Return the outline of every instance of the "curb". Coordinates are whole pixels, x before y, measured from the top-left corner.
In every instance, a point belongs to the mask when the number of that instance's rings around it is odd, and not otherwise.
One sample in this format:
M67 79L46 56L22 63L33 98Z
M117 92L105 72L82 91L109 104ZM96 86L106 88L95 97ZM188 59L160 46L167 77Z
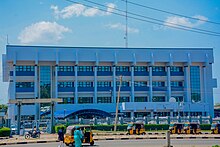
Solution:
M159 139L166 139L166 137L135 137L133 138L123 137L121 138L100 138L94 139L94 141L109 140L107 141L116 140L139 140L150 139L154 140ZM38 141L31 141L27 142L23 141L24 142L16 142L0 143L0 146L7 145L22 144L28 144L43 143L47 143L60 142L57 140L50 140L48 141L40 140ZM181 139L220 139L220 137L171 137L171 139L178 139L176 140Z
M0 140L7 139L11 138L9 137L0 137Z
M117 135L126 135L126 133L92 133L96 136L104 136ZM153 133L146 133L146 135L166 135L166 133L162 132L164 133L160 133L157 132ZM211 133L203 132L205 133L201 133L204 134L209 134Z
M5 143L0 143L0 146L9 145L22 144L29 144L42 143L47 143L60 142L57 140L52 140L48 141L36 141L22 142L17 142L9 143L11 142Z
M132 138L125 137L121 138L106 138L94 139L95 141L106 140L134 140L149 139L155 139L153 140L158 139L166 139L166 137L138 137ZM171 137L171 139L220 139L220 137Z

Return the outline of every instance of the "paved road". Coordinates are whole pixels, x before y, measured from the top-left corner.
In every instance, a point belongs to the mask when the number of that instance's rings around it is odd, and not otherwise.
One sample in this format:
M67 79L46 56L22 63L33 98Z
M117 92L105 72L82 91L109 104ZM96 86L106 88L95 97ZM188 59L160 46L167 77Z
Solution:
M123 140L103 141L96 141L95 144L96 147L163 147L166 145L166 141L164 140L156 139L158 140L127 140L121 141ZM211 147L214 145L220 145L220 140L214 139L216 140L211 140L205 139L201 140L197 139L195 140L172 140L171 143L174 147ZM16 145L6 146L9 147L40 147L57 147L59 143L49 143L47 144L32 144L20 145ZM88 146L90 145L86 145L84 146Z

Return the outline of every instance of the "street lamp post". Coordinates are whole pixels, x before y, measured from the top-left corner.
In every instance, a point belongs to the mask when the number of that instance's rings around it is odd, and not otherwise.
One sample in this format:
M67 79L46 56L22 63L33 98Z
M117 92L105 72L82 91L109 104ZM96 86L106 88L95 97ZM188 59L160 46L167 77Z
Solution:
M64 118L65 120L65 115L66 109L64 109Z
M117 129L118 113L118 108L120 95L120 91L122 83L122 76L118 77L120 78L120 82L118 91L118 95L116 105L116 113L115 118L114 131L118 130Z
M111 89L109 90L111 97L111 103L113 100L113 91Z

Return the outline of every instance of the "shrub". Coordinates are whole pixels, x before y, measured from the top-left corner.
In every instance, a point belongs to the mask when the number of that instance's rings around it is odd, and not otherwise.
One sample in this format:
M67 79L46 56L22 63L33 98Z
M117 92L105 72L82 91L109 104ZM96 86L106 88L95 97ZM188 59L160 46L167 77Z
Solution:
M201 130L210 130L211 128L211 124L201 124L200 126Z
M10 128L4 127L2 128L0 128L0 137L3 137L10 136Z
M57 134L59 130L63 127L64 127L64 132L66 132L66 126L64 125L58 125L56 126L55 127L55 131Z
M168 130L169 129L169 125L167 124L145 124L145 129L146 131L155 130Z
M146 124L145 126L145 130L149 131L150 130L167 130L169 129L169 125L167 124ZM96 125L92 126L93 131L94 130L109 131L113 131L114 129L114 125ZM127 129L127 125L117 125L117 131L126 131Z
M108 131L113 131L114 127L114 125L96 125L92 126L92 129L95 130Z

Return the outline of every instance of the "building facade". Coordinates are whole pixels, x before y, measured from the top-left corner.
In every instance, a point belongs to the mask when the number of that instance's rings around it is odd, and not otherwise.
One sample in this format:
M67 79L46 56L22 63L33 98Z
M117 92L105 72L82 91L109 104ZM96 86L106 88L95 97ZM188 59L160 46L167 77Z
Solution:
M100 115L115 114L115 109L119 86L119 76L123 76L120 93L119 106L120 113L122 113L128 117L137 116L175 116L179 115L183 116L214 115L213 98L213 88L217 87L216 80L212 78L213 48L146 48L84 47L66 47L44 46L25 46L7 45L6 52L3 56L3 78L4 82L9 82L9 99L29 99L52 98L62 98L64 102L56 104L56 114L65 117L76 116L81 114ZM42 105L34 104L23 104L21 112L23 120L29 117L29 119L38 119ZM10 104L9 109L9 116L12 120L16 118L17 110L15 104Z

